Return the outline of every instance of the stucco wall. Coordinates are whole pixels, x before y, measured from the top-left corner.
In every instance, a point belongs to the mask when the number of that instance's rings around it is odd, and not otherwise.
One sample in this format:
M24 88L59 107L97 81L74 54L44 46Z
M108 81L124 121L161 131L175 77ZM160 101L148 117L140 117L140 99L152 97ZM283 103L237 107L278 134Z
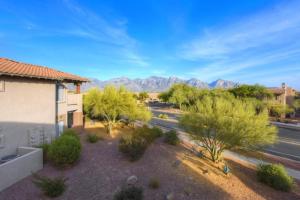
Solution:
M0 76L0 80L4 81L5 90L0 93L0 137L4 134L4 140L2 137L2 145L0 141L0 157L9 154L15 153L17 147L22 146L28 146L36 144L43 140L48 140L55 135L56 130L55 123L56 106L55 95L55 83L50 81L7 77Z
M0 191L6 188L20 180L33 173L43 168L43 154L42 149L37 148L19 147L18 149L19 153L21 156L17 158L0 165L0 175L1 179L0 184Z

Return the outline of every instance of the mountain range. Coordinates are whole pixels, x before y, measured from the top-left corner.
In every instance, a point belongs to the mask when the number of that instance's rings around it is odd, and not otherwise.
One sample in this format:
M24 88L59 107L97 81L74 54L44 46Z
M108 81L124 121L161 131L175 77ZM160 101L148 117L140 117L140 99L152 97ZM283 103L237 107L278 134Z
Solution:
M85 91L93 87L97 87L103 89L107 85L121 86L121 85L125 86L129 90L135 92L147 91L148 92L161 92L166 90L170 88L173 84L178 83L183 83L200 88L231 88L237 86L238 84L234 82L226 80L219 79L210 83L204 82L198 79L193 78L187 80L181 79L177 77L170 77L168 78L155 76L151 76L151 77L143 79L132 79L125 77L114 78L109 80L104 81L94 78L90 78L90 82L82 85L82 90Z

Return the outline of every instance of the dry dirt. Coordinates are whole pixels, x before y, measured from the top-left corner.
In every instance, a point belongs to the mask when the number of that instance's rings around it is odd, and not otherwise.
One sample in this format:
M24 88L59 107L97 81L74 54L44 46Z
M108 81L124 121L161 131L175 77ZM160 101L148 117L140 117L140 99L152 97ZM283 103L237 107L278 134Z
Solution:
M232 172L228 177L221 170L214 166L209 161L197 157L191 154L188 150L181 146L172 146L164 144L160 138L150 146L144 155L139 161L133 162L129 162L118 150L118 137L112 138L107 137L103 140L95 144L87 143L85 137L86 132L105 135L105 131L99 128L87 127L89 129L81 134L83 149L80 161L74 167L64 170L59 170L47 163L39 173L40 174L53 177L62 175L68 178L68 187L64 194L56 199L85 200L112 200L114 192L124 184L129 176L134 175L138 176L138 181L137 185L143 187L145 200L164 200L166 195L170 193L174 194L174 200L229 199L276 199L280 200L289 199L300 199L299 188L289 193L276 191L269 187L257 182L254 170L233 161L227 160ZM32 177L28 177L8 188L0 193L0 200L23 200L48 199L32 183ZM160 181L160 188L155 190L148 187L149 180L154 178ZM126 128L116 132L128 132L131 130Z

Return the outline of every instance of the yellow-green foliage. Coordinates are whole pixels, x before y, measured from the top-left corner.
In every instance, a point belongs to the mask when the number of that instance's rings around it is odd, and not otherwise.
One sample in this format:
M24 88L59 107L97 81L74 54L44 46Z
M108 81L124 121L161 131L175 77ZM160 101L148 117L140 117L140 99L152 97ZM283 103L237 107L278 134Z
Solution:
M201 144L210 154L213 161L218 160L224 149L240 148L251 149L274 143L277 138L277 129L273 126L269 124L267 111L265 110L258 112L252 102L249 102L233 98L210 97L208 96L196 102L195 106L191 107L188 113L182 116L180 120L180 125L191 135L193 139L198 140Z
M257 171L258 180L278 190L286 191L290 191L292 189L294 182L293 178L290 176L288 174L284 167L284 166L277 164L268 164L264 165L259 165Z
M116 123L121 117L127 119L131 122L133 122L136 120L149 121L151 118L151 112L143 105L138 105L138 104L132 93L128 91L123 87L118 88L118 89L113 86L106 86L103 91L95 88L88 91L84 98L84 110L90 117L95 118L99 118L104 119L107 123L108 132L110 133L113 127Z

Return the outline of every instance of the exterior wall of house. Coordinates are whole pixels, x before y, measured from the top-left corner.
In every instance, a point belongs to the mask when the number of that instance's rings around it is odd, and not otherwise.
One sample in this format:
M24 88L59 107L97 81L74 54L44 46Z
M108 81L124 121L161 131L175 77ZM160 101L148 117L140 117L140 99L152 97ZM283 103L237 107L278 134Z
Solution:
M18 146L35 146L42 142L51 140L55 136L56 130L56 103L55 105L56 91L55 82L43 80L23 78L1 76L0 80L4 89L0 90L0 157L10 154L15 154Z
M63 94L63 100L57 102L57 121L59 122L63 122L64 125L64 129L67 128L68 124L68 112L73 112L73 127L82 127L83 125L83 109L82 104L83 104L82 100L83 98L82 94L72 93L68 91L66 87L65 88Z

